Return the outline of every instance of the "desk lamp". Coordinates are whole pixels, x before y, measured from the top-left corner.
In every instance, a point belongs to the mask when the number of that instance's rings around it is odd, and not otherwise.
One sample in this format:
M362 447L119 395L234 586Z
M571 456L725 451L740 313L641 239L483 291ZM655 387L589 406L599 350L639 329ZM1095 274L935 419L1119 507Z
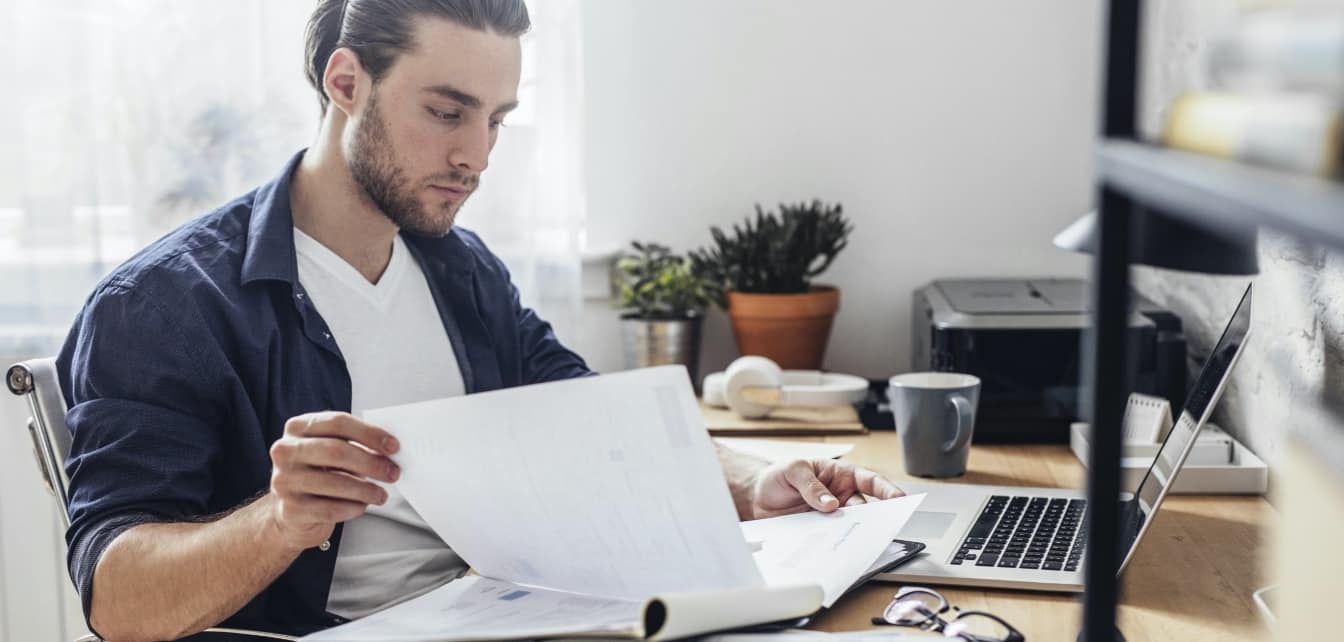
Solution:
M1254 228L1222 233L1218 235L1141 207L1136 207L1130 219L1131 237L1129 263L1196 273L1223 275L1254 275L1258 273L1257 235ZM1062 249L1094 255L1097 244L1097 214L1092 210L1057 234L1052 241L1054 245Z
M1119 427L1119 420L1104 422L1099 419L1101 408L1115 416L1121 413L1124 394L1116 394L1123 381L1119 374L1101 369L1098 352L1109 348L1112 360L1127 351L1103 344L1107 336L1123 341L1123 335L1114 330L1104 331L1100 329L1106 309L1118 314L1129 308L1128 277L1107 280L1102 260L1124 272L1134 264L1205 274L1248 275L1258 274L1257 230L1252 227L1214 233L1196 228L1144 207L1126 201L1104 187L1102 191L1109 217L1103 225L1096 212L1090 212L1054 237L1056 247L1093 255L1093 336L1085 351L1091 363L1091 422L1095 430L1104 425ZM1115 603L1095 605L1088 601L1108 602L1117 598L1117 559L1103 555L1100 561L1093 557L1095 551L1117 548L1118 540L1114 531L1119 523L1118 497L1120 472L1118 435L1103 439L1094 434L1088 460L1089 518L1087 545L1090 567L1085 574L1085 627L1097 630L1095 624L1088 624L1086 616L1097 608L1114 609ZM1108 308L1105 301L1123 299L1123 305ZM1114 265L1118 254L1123 254L1124 266ZM1124 640L1117 626L1114 640ZM1099 254L1097 247L1116 248ZM1116 490L1115 497L1105 497L1111 489ZM1078 638L1084 640L1086 629Z

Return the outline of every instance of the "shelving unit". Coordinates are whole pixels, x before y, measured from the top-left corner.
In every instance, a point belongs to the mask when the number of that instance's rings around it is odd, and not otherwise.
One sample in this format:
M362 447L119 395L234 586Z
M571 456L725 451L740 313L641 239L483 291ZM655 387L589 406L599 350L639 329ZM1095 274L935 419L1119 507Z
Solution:
M1344 184L1316 177L1292 174L1160 147L1123 139L1108 139L1099 146L1096 156L1098 172L1102 181L1136 201L1192 224L1212 229L1234 229L1260 225L1273 227L1330 245L1344 246Z
M1093 264L1093 307L1094 312L1092 394L1094 434L1088 472L1088 553L1085 577L1083 641L1098 642L1122 639L1115 625L1118 511L1116 500L1120 486L1121 424L1126 393L1119 375L1128 368L1123 321L1128 307L1130 222L1137 210L1176 219L1215 234L1269 228L1296 235L1326 247L1344 249L1344 185L1319 178L1295 175L1144 144L1136 136L1138 46L1142 0L1112 0L1108 5L1102 136L1097 152L1099 238ZM1344 462L1344 434L1319 432L1297 435L1311 442L1314 452L1330 461Z

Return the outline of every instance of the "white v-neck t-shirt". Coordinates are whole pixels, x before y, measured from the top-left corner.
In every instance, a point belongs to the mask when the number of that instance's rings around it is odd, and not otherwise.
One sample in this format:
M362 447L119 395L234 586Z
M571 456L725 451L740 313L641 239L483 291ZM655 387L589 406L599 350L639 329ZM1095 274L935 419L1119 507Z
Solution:
M352 386L351 411L357 416L370 409L465 394L464 384L455 355L422 270L398 234L395 238L390 262L377 283L370 283L357 269L316 240L295 228L294 235L299 280L334 336L348 368ZM461 576L468 567L430 528L393 486L382 484L389 494L389 501L344 524L326 610L351 620L419 595Z

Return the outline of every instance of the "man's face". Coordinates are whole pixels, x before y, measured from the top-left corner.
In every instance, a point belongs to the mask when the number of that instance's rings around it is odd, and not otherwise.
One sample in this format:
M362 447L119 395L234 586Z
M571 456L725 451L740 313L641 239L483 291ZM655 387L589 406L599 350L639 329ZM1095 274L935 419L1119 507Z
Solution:
M376 206L400 228L420 234L439 236L449 232L458 210L478 185L505 115L515 106L521 67L521 49L518 39L469 29L443 19L423 18L418 21L412 50L401 54L371 92L346 131L344 143L353 176Z

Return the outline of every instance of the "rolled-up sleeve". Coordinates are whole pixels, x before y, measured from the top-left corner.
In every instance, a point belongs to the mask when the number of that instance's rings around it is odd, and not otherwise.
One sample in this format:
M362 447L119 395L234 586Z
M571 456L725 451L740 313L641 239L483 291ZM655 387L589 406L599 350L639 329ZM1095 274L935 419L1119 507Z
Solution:
M65 467L70 478L69 495L68 565L87 617L91 605L94 569L107 546L126 529L148 522L181 521L205 516L214 486L210 468L221 447L220 427L222 414L218 378L222 365L217 344L202 324L185 322L190 309L169 309L158 296L149 297L133 286L115 283L105 284L93 294L77 319L57 362L69 411L66 418L73 437Z

